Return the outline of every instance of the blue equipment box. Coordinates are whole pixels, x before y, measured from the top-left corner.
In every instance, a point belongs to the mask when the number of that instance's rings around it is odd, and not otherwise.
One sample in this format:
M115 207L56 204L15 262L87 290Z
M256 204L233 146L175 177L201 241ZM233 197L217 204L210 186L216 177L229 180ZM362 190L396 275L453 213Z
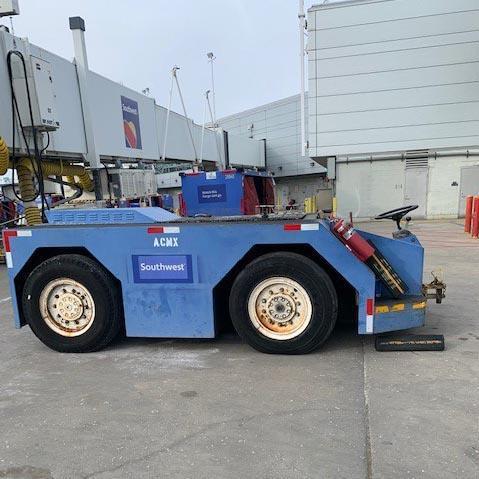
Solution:
M186 205L186 216L195 216L199 215L216 216L254 215L259 213L258 205L268 205L273 206L275 202L273 177L267 173L250 170L240 171L234 169L221 171L182 174L182 192L184 201Z

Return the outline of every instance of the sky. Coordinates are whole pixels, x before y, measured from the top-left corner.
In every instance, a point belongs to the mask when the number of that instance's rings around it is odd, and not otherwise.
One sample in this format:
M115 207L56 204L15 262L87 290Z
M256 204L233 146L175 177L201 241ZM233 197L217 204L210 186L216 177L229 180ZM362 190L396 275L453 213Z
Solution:
M13 19L16 36L27 37L33 43L70 60L73 58L73 45L68 20L69 16L82 16L86 23L86 37L90 69L113 80L138 91L148 88L158 104L166 106L168 102L172 66L177 65L181 68L178 75L188 114L198 123L203 123L204 92L211 87L210 67L206 56L207 52L214 51L215 57L216 113L219 118L299 93L300 83L298 4L297 0L31 0L19 0L21 14ZM175 93L173 109L181 112L179 100ZM306 7L323 1L305 0ZM9 19L5 17L1 23L9 25Z

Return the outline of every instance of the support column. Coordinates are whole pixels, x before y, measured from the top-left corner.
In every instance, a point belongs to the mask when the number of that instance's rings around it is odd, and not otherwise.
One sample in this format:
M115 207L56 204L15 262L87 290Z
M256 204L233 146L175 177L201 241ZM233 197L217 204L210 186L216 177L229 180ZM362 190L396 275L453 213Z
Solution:
M87 151L85 157L92 170L95 189L95 195L97 202L103 199L100 170L102 166L100 160L99 154L97 153L92 118L90 108L88 89L88 74L89 70L85 39L85 23L82 17L69 17L70 30L72 31L76 69L79 86Z

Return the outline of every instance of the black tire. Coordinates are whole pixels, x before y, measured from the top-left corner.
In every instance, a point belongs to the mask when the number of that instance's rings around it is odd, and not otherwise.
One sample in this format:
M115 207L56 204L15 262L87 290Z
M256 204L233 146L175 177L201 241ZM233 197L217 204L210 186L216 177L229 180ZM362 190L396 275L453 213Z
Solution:
M261 256L246 266L242 272L238 275L232 287L229 303L230 313L233 324L240 337L251 346L260 352L276 354L305 354L313 351L326 341L334 328L337 318L338 302L335 288L328 274L318 265L304 256L295 253L283 252L276 252ZM278 276L288 278L299 284L306 292L312 305L312 316L305 330L292 339L283 340L273 339L263 334L254 326L248 311L248 303L250 296L258 285L269 278Z
M83 353L97 351L107 346L118 334L123 323L121 303L118 289L109 273L94 261L87 257L76 254L69 255L58 255L43 262L32 271L25 282L22 297L22 306L25 319L36 336L48 347L59 352L74 353ZM40 303L40 297L43 291L50 282L63 278L73 280L85 287L93 300L95 311L90 327L83 334L73 337L63 336L52 329L42 317Z

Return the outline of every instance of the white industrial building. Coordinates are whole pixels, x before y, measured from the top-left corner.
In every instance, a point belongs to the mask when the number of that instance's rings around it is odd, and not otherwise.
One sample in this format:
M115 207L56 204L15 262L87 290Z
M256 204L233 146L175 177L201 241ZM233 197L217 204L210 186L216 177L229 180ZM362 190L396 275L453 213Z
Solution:
M465 195L479 192L479 122L479 4L476 0L352 0L314 6L308 12L308 68L309 86L307 119L308 158L300 158L300 118L299 95L221 120L220 124L241 135L253 134L267 138L267 164L278 177L288 176L290 185L301 184L305 175L313 172L310 158L328 168L328 176L333 180L339 215L352 213L356 217L370 217L380 212L406 204L419 204L418 216L436 217L454 217L463 212ZM274 120L277 111L291 111L284 126ZM317 174L309 177L316 182ZM296 181L291 175L301 175Z

